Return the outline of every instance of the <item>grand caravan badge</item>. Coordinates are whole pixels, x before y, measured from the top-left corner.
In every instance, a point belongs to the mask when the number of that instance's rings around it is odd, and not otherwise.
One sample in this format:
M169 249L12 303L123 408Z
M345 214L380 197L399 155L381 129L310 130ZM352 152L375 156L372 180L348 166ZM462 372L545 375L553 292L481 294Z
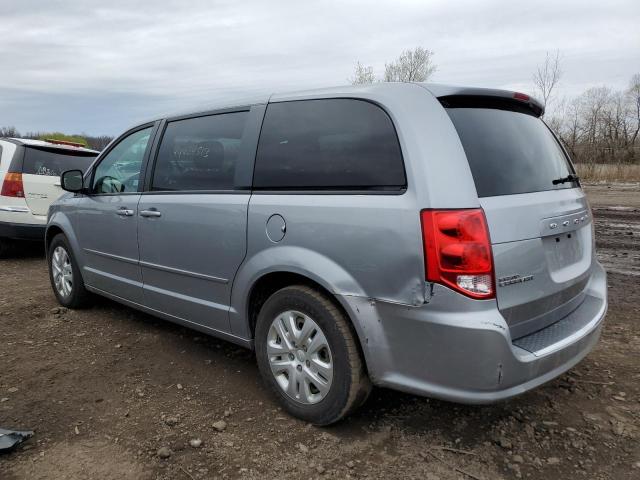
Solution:
M518 274L502 277L497 279L497 282L500 287L527 282L533 280L534 276L530 275L522 276Z

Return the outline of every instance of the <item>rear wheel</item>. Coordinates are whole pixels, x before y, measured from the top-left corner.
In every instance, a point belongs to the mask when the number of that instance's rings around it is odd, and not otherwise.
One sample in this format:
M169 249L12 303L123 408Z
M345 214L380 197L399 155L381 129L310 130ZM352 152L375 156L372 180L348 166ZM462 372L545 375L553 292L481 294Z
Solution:
M49 246L48 253L49 273L51 285L54 293L59 303L64 306L70 308L80 308L88 304L89 297L89 293L85 288L80 272L66 238L63 234L59 234L54 237Z
M255 339L257 361L263 378L289 413L306 421L319 425L327 425L338 421L353 411L365 401L371 388L352 328L343 314L326 296L309 287L296 285L284 288L275 293L265 302L258 316Z

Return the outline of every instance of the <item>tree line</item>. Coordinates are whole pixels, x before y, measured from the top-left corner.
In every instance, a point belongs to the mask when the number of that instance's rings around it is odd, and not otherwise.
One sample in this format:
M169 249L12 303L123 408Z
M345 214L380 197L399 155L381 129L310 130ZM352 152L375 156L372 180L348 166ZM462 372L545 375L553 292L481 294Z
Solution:
M542 101L546 109L544 120L564 144L576 163L591 164L599 163L614 164L640 164L640 74L633 75L626 89L615 90L607 86L590 88L578 96L558 98L556 94L563 76L561 51L546 52L545 60L537 66L532 78L534 95ZM385 65L383 74L378 78L372 66L364 65L358 61L355 66L353 76L347 80L354 85L369 84L376 82L427 82L437 70L432 51L421 46L401 52L398 57ZM102 150L113 138L108 136L68 135L56 132L27 132L23 138L52 138L75 141L97 150ZM13 127L0 127L0 137L21 137L20 133Z
M640 74L633 75L626 89L615 90L607 86L590 88L578 96L558 98L556 94L563 75L561 53L557 51L547 52L544 61L538 65L532 77L534 96L542 102L546 110L544 120L563 143L576 163L640 164ZM435 53L421 46L411 50L405 50L392 62L386 63L382 77L377 77L372 66L367 66L357 62L354 69L354 74L349 80L353 85L393 81L407 82L428 81L438 68L433 59Z
M11 138L40 139L39 140L51 139L67 141L77 143L85 146L85 147L99 151L103 150L113 138L109 136L92 136L84 134L76 135L70 135L59 132L27 132L23 135L13 126L7 127L0 127L0 137Z
M615 90L607 86L594 87L573 98L564 98L558 101L546 118L551 129L558 135L577 163L593 164L597 163L616 164L640 164L640 74L634 74L630 80L627 89Z

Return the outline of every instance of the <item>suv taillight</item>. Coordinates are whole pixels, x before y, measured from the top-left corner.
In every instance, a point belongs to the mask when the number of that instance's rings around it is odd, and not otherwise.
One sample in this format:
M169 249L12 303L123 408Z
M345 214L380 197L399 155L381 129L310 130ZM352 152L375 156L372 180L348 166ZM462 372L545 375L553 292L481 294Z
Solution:
M444 284L457 291L475 299L486 299L495 297L493 260L487 223L482 209L462 209L460 210L423 210L421 214L426 276L427 281Z
M5 176L0 194L0 195L10 197L24 197L24 191L22 177L22 173L7 173Z

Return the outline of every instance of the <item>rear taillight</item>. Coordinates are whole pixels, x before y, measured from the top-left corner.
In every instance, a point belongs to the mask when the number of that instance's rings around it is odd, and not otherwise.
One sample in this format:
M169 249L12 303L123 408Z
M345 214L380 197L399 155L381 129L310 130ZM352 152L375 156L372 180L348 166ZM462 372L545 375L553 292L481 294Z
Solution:
M24 197L24 191L22 177L22 173L7 173L4 178L0 195L10 197Z
M481 209L464 209L462 210L425 210L421 212L426 277L427 281L444 284L470 297L480 299L495 297L493 260L488 229L484 214Z

